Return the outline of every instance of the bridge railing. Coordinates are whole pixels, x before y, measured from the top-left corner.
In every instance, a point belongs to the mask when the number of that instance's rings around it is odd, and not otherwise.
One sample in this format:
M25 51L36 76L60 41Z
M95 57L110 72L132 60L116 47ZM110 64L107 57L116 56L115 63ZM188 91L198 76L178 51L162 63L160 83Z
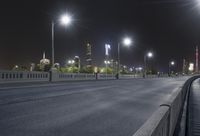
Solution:
M49 81L49 73L47 72L37 72L21 71L9 71L3 70L5 71L0 71L0 82L4 83L5 82L34 82L39 81L37 82L42 81Z
M52 81L52 82L56 81L60 81L79 80L93 80L112 79L116 79L116 75L114 74L102 74L100 73L96 74L78 73L65 73L53 71L52 72L48 72L24 71L16 71L0 70L0 83L20 82L35 82L48 81ZM120 79L125 79L138 78L142 78L142 75L134 74L120 74ZM148 78L154 78L158 76L154 75L148 75L147 79Z
M57 72L53 72L52 74L51 81L61 81L76 80L95 80L96 78L95 74L91 74L79 73L65 73Z
M181 115L185 100L187 96L191 83L197 78L199 78L199 76L195 76L186 81L186 82L183 86L179 88L172 94L170 99L162 104L161 104L159 108L143 125L133 136L173 136L175 130L177 126L177 124Z

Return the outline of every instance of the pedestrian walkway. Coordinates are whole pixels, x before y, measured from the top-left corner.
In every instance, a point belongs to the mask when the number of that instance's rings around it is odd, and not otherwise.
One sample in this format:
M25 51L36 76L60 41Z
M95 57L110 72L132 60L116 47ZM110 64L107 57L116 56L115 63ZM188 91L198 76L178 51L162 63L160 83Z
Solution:
M189 112L188 125L188 136L200 136L200 79L198 79L194 81L191 87L191 90L189 100L189 110L188 108Z

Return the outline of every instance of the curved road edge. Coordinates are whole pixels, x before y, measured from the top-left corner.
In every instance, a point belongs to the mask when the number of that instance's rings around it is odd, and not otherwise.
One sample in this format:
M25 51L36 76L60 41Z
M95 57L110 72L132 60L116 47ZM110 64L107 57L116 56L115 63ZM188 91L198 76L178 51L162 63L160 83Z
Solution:
M180 127L181 122L186 122L186 119L181 117L183 112L185 100L189 97L188 93L191 85L193 81L200 77L200 75L196 75L198 76L194 76L187 80L184 85L175 92L169 100L162 104L160 106L156 112L146 121L143 125L133 136L173 136L174 134L174 132L179 132L185 130L187 130Z

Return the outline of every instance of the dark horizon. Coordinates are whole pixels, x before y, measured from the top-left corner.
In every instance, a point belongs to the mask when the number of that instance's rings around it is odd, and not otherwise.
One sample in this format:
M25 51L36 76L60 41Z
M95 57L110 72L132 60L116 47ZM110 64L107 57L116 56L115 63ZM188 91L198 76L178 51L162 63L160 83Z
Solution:
M63 66L64 62L67 58L71 58L77 55L81 57L82 63L85 59L86 45L87 41L94 47L92 48L94 64L101 65L105 57L104 46L107 42L111 45L113 58L117 59L117 43L125 36L130 36L134 42L133 46L128 49L126 48L121 48L121 63L130 66L143 66L143 55L146 50L153 50L155 54L153 61L160 72L161 71L167 71L168 67L168 63L171 59L176 61L178 70L180 71L182 67L182 63L183 57L190 62L195 63L195 46L200 45L200 10L196 8L196 0L133 0L135 1L128 0L118 1L110 0L109 2L104 0L98 1L84 0L86 1L72 0L57 0L55 1L26 1L2 2L0 10L1 19L0 26L0 69L9 69L16 65L27 65L31 63L39 63L39 61L42 57L42 53L45 51L47 55L47 58L51 59L51 21L59 19L59 16L67 11L73 15L74 20L73 25L68 28L65 28L57 24L55 28L55 60Z

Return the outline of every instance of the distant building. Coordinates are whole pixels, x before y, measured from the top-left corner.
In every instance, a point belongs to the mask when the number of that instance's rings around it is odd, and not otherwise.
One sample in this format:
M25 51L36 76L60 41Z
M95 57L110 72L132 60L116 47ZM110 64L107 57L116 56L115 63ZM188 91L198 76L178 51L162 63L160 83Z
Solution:
M92 49L91 44L88 43L86 47L86 61L87 65L86 63L87 67L92 67L92 57L91 59L92 53Z
M60 64L59 63L55 63L54 66L55 68L60 69Z
M46 65L50 65L50 60L46 58L45 51L43 54L43 57L40 61L40 69L44 70Z
M31 63L30 66L30 71L34 71L35 69L35 63Z
M80 57L79 56L75 56L74 59L74 65L75 67L80 68Z
M182 73L184 74L188 74L189 70L188 72L188 67L189 65L187 61L185 60L187 59L183 59L183 66Z
M40 61L41 66L42 65L46 65L50 64L50 60L45 58L47 57L46 56L44 51L43 56L43 57Z

